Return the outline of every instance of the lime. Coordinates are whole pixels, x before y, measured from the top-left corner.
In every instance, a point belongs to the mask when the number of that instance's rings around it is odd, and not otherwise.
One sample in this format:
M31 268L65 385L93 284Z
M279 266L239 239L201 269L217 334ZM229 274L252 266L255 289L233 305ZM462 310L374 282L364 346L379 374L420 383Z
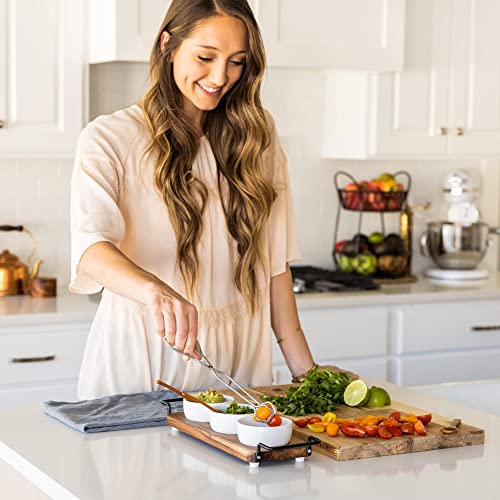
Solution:
M346 387L343 395L345 404L349 406L361 406L367 397L369 398L369 390L367 385L364 381L360 380L355 380Z
M370 396L365 406L372 407L381 407L386 406L391 404L391 399L389 393L383 388L372 386L370 389Z

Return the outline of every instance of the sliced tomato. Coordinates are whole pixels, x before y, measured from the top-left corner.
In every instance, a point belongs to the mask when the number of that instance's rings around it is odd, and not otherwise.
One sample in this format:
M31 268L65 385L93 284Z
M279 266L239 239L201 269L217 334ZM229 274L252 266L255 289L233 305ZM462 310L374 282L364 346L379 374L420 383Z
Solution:
M367 426L363 426L363 428L368 436L373 437L378 435L378 427L374 425L365 425Z
M280 426L282 422L282 417L279 415L277 414L273 416L273 417L268 424L268 426L273 427Z
M409 423L403 423L400 425L400 429L403 434L414 434L414 429L413 424Z
M397 427L387 427L393 436L400 436L402 435L402 431Z
M381 438L386 439L390 439L394 436L393 435L389 429L390 428L385 427L381 426L383 427L378 427L378 434Z
M322 419L319 417L311 417L309 420L309 424L313 424L317 423L322 422Z
M311 424L311 423L307 425L308 429L312 431L313 432L320 433L325 431L325 427L319 423L315 423Z
M309 424L310 420L310 418L308 417L307 417L297 420L294 422L297 426L302 428Z
M399 412L394 412L389 415L389 419L393 419L397 421L399 421L401 417L401 413Z
M432 414L424 414L426 415L417 416L418 420L419 420L425 425L427 425L432 419Z
M327 423L335 423L337 417L335 416L337 415L331 412L328 412L322 416L322 422Z
M366 431L359 425L354 423L345 423L340 425L340 428L343 434L350 437L363 437L366 435Z
M420 435L425 435L427 434L424 424L419 420L413 424L414 426L414 430Z
M389 427L399 427L399 423L397 420L389 418L389 419L384 420L380 425L382 426Z
M349 423L353 423L354 422L350 419L342 418L337 418L336 421L336 423L340 425L341 424Z

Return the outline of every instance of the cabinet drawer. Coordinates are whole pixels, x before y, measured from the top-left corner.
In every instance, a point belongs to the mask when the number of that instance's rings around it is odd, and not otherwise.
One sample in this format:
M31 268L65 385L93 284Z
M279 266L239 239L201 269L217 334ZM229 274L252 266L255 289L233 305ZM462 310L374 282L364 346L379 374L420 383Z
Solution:
M39 333L31 333L0 336L0 384L5 384L48 381L63 379L77 379L88 331L73 332Z
M462 352L450 354L433 354L405 356L396 361L397 384L406 385L421 385L496 378L500 378L500 349L491 349L469 352Z
M426 351L467 349L471 348L500 347L500 301L473 301L452 304L448 303L421 305L403 309L397 314L401 314L401 328L399 332L395 352L400 353L422 352Z

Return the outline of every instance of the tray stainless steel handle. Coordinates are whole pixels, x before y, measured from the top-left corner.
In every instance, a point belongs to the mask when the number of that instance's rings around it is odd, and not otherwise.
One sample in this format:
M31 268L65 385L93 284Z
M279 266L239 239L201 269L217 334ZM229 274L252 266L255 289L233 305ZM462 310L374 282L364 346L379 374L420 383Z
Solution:
M11 358L10 361L12 363L28 363L47 362L54 361L56 357L55 355L49 355L47 356L29 357L25 357Z
M471 331L500 331L500 325L488 325L486 326L471 326Z

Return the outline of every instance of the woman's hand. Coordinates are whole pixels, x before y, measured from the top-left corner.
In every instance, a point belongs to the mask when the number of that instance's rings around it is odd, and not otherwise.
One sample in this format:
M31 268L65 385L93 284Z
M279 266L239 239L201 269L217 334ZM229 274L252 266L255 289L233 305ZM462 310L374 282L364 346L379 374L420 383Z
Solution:
M166 285L160 286L155 283L150 286L147 292L146 303L153 317L158 335L165 337L168 344L174 347L178 350L188 355L194 355L199 359L199 355L195 355L194 349L197 345L198 315L196 307L171 288Z

